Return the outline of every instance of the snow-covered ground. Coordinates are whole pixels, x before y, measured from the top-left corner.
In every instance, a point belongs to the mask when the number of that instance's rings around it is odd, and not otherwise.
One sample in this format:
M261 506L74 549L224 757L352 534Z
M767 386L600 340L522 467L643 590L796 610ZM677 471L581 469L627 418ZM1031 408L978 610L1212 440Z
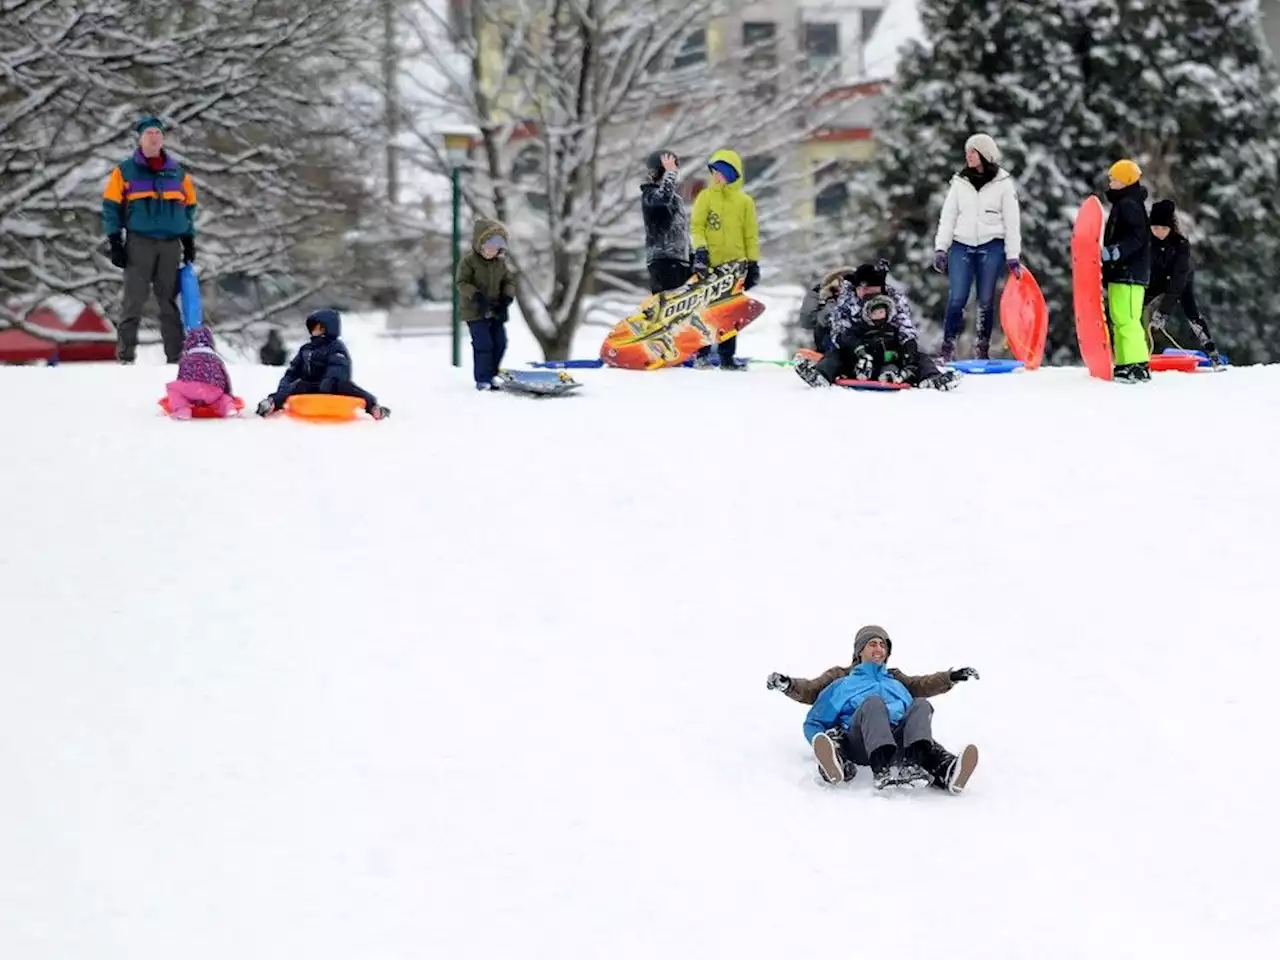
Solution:
M155 365L0 369L0 613L0 957L18 960L420 960L424 958L672 958L823 956L1018 958L1265 956L1280 940L1271 681L1277 672L1275 367L1158 377L1147 389L1096 383L1076 369L969 379L954 394L812 392L787 369L760 366L747 373L583 371L580 395L548 401L474 392L442 339L391 340L349 317L356 376L395 411L390 421L323 427L285 420L173 423L156 412L167 370ZM818 784L801 730L805 708L763 688L770 670L809 676L848 659L854 630L866 621L886 625L896 640L891 662L912 673L972 664L983 676L935 700L938 739L981 746L982 762L966 796L873 797L867 774L836 790ZM236 366L236 389L252 404L272 387L278 370ZM778 355L765 326L744 333L743 354ZM529 337L515 328L511 360L533 358ZM580 353L595 353L599 331L586 332Z

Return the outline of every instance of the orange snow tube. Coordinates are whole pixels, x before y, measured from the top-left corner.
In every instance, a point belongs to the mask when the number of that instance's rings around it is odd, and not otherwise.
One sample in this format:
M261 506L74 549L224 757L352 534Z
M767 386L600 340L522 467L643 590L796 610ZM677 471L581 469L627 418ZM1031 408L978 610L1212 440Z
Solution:
M1082 203L1075 222L1071 247L1074 314L1079 350L1091 376L1105 380L1113 379L1113 364L1111 344L1104 311L1101 260L1101 248L1104 219L1102 204L1098 197L1091 195Z
M352 397L329 394L301 394L286 398L284 410L290 415L304 419L329 421L352 420L364 407L365 401L358 397Z

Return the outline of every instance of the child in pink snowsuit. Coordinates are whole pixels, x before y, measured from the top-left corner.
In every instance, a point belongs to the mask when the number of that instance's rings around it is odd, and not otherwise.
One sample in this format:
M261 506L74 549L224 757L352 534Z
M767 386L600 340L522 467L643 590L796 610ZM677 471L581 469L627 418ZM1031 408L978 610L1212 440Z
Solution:
M167 384L167 395L170 415L179 420L191 420L194 406L211 406L220 417L236 416L237 412L231 393L230 377L223 361L214 349L212 333L206 326L200 325L186 334L176 380Z

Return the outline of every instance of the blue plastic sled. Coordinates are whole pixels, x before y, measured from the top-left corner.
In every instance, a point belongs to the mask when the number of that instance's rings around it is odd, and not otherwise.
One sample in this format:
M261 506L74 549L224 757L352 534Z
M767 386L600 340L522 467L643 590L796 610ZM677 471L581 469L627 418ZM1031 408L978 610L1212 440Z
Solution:
M1010 373L1022 368L1025 364L1021 361L1010 359L998 359L990 360L970 359L968 360L955 360L948 364L939 364L966 374L997 374Z
M604 366L604 360L598 359L577 359L550 361L531 361L530 366L537 368L556 370L557 369L578 369L599 368Z
M195 272L194 265L190 263L184 263L179 272L179 281L182 317L184 332L189 331L202 324L202 307L199 280Z
M1210 367L1212 364L1207 354L1202 351L1171 348L1166 348L1161 352L1166 355L1195 356L1198 360L1198 367ZM1230 364L1227 356L1220 354L1221 359L1224 365L1229 366Z

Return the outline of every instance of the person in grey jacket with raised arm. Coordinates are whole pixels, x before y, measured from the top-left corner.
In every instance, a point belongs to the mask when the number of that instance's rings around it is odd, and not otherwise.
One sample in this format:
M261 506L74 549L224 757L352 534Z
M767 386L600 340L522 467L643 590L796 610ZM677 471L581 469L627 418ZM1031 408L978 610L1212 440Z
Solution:
M671 151L660 150L650 154L647 160L648 179L641 186L641 207L645 228L646 258L650 280L650 293L658 293L678 289L689 280L691 273L689 218L682 198L676 189L678 159Z

